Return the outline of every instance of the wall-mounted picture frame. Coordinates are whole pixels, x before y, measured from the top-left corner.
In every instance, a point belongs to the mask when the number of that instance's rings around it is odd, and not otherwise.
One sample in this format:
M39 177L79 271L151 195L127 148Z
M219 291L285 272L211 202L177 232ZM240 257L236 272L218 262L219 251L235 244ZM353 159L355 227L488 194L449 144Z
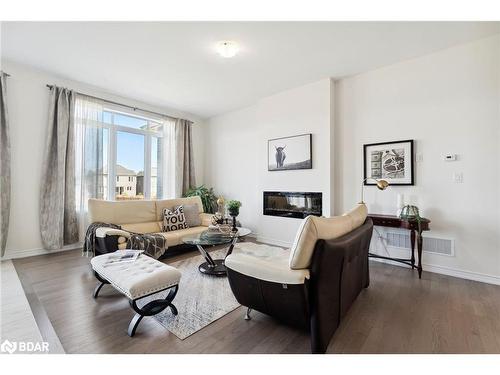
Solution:
M405 185L407 186L414 185L415 178L414 173L414 144L413 140L405 140L401 141L396 141L367 144L363 145L364 165L364 173L365 185L375 185L376 183L369 178L378 179L384 179L391 185Z
M294 170L305 169L312 169L312 134L304 134L272 139L268 140L268 171Z

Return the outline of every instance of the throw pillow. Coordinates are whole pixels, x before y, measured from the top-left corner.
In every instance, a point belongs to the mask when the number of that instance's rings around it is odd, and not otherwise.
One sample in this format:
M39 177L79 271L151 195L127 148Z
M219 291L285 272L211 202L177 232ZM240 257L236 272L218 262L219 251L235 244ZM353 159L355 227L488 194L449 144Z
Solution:
M163 212L163 228L165 232L174 231L176 230L190 228L186 222L185 216L183 211L183 207L182 205L173 210L165 208Z
M187 204L185 205L178 206L173 208L176 209L179 207L183 207L183 211L185 216L186 222L187 223L189 227L193 227L200 226L201 224L201 220L199 212L199 209L197 204Z

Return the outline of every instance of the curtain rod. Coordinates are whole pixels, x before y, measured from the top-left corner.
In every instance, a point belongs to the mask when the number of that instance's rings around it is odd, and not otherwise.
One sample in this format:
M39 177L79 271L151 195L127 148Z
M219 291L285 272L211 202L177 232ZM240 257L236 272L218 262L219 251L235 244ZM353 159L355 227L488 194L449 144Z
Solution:
M174 118L175 120L175 117L161 113L143 109L136 107L124 104L109 100L94 96L78 92L79 91L72 90L74 91L78 94L85 96L105 102L111 104L119 106L133 109L134 111L138 110L142 112L153 114L162 117ZM45 86L51 90L53 89L54 85L50 85L48 84ZM191 122L193 121L188 120Z

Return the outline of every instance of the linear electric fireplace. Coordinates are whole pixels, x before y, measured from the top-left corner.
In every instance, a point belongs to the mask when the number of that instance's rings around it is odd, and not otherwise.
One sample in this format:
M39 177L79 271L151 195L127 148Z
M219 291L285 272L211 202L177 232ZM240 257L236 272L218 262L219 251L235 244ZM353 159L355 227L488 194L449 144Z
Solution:
M293 218L304 218L309 215L322 216L322 193L314 192L277 192L265 191L263 199L263 214L265 215L286 217Z

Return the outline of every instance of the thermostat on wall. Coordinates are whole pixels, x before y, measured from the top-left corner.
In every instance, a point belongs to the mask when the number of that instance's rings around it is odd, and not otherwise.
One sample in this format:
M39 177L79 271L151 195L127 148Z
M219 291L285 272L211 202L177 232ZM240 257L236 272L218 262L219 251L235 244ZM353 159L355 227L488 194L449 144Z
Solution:
M444 160L447 161L456 161L457 159L457 155L455 154L446 154L448 155L444 155Z

